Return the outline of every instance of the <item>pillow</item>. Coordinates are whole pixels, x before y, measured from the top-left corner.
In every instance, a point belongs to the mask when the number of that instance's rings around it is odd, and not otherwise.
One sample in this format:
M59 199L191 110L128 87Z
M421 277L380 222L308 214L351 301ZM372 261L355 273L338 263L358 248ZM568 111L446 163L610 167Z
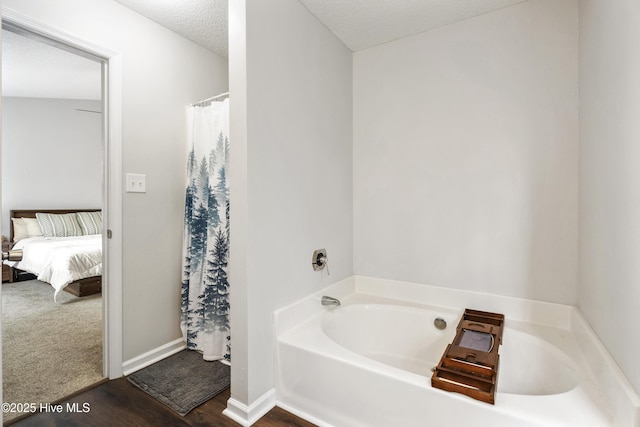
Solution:
M75 213L60 214L36 213L36 217L42 231L43 237L61 237L82 236L82 230L78 221Z
M84 235L90 235L101 234L102 230L102 215L100 210L96 212L78 212L76 213L78 221L81 227L82 231Z
M23 218L23 221L26 226L28 235L28 237L41 237L42 235L42 231L40 226L36 218Z
M12 222L13 230L13 242L18 242L18 241L29 237L27 226L23 218L11 218Z

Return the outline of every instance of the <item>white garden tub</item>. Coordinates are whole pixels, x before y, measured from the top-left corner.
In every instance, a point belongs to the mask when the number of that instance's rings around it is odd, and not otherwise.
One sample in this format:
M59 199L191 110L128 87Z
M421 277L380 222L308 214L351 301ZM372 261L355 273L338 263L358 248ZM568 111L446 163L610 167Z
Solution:
M351 279L328 290L342 301L342 307L321 307L318 294L276 313L277 341L277 383L276 390L278 405L318 425L339 427L484 425L491 426L637 426L637 409L634 405L615 408L589 367L584 349L569 328L572 308L541 306L537 315L531 313L540 303L506 304L503 311L496 310L495 300L510 303L514 299L492 298L492 307L468 306L475 298L480 304L485 297L471 296L457 309L437 307L420 303L425 289L418 289L419 298L413 293L400 292L392 299L388 298L389 287L370 286L361 277L359 286ZM495 406L459 394L447 392L431 387L431 369L436 366L446 347L453 340L456 326L465 307L506 314L503 344L500 348L500 368ZM449 326L441 331L434 327L435 318L443 318ZM550 318L542 324L522 321L539 317ZM436 291L436 300L449 301ZM399 289L410 290L406 284ZM404 293L410 302L401 298Z
M425 377L431 377L431 369L437 365L447 345L453 340L460 313L453 316L449 313L428 308L409 307L396 304L353 304L325 313L321 322L321 329L329 338L349 350L372 360ZM500 348L500 372L498 390L503 393L540 396L564 393L575 388L581 380L579 368L572 359L553 345L537 336L506 326L503 335L503 341L508 344ZM436 318L448 319L448 327L444 330L439 330L433 325Z

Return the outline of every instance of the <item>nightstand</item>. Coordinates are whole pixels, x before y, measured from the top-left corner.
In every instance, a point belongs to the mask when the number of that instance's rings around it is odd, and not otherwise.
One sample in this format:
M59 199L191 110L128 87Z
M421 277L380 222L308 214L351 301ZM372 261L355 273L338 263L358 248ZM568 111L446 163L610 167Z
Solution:
M2 267L2 282L13 282L13 270L10 266L6 265L3 262ZM3 240L2 245L2 251L4 252L9 250L10 246L9 242Z

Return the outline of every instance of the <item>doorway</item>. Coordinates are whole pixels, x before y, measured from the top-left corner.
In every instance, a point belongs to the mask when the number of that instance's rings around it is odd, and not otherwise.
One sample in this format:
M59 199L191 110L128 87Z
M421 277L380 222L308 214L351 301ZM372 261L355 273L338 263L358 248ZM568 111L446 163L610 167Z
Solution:
M66 52L96 64L99 70L99 99L92 104L80 103L73 109L75 114L83 114L86 119L91 116L99 122L99 143L101 154L100 164L98 168L100 181L98 204L103 216L102 230L102 256L103 260L101 318L100 332L102 345L100 377L116 378L122 375L121 263L116 255L121 253L121 198L120 183L121 157L120 106L121 92L119 55L68 34L60 32L43 24L3 10L2 27L12 33ZM13 208L2 203L3 213ZM4 395L2 400L7 403L11 396ZM3 220L3 231L10 226ZM9 185L5 176L3 186ZM0 342L4 347L12 344Z

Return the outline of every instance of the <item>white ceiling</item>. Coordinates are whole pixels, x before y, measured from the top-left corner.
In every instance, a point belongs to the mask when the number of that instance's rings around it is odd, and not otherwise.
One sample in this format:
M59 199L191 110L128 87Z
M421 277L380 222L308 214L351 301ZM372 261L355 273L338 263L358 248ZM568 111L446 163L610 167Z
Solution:
M525 1L526 0L298 0L352 51L356 51L394 40L412 35ZM188 2L175 0L114 0L177 33L226 58L228 57L228 29L227 20L228 0L192 0Z
M518 3L526 0L361 0L299 0L351 50L356 51L419 33Z
M356 51L418 33L522 2L527 0L298 0L310 11L352 51ZM3 30L2 51L2 96L28 96L85 99L100 99L100 66L95 62ZM228 57L228 0L114 0L223 57Z
M101 99L101 67L99 63L6 30L2 30L2 96L74 99L90 99L97 100Z
M119 3L208 49L225 58L228 58L228 0L114 0Z

